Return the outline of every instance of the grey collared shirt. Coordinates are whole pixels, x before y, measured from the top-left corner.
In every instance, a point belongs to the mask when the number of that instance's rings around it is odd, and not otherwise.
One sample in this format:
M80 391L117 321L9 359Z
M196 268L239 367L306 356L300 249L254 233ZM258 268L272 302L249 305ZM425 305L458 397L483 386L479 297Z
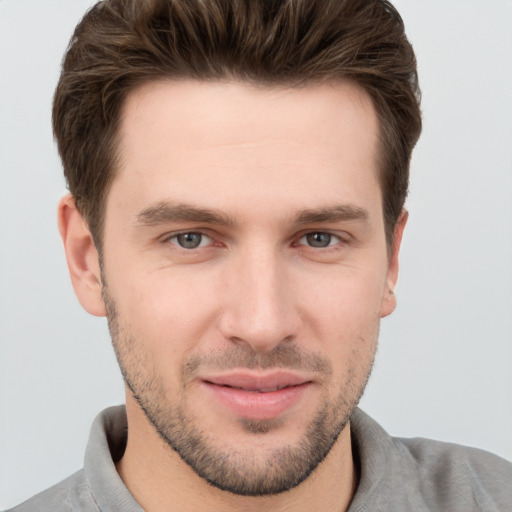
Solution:
M424 439L402 439L390 437L379 425L358 408L351 419L354 454L360 474L358 487L348 512L478 512L512 512L512 464L503 459L481 450ZM106 409L94 421L86 450L84 468L60 483L26 501L8 512L143 512L116 472L115 462L120 459L125 449L127 432L126 415L124 405Z

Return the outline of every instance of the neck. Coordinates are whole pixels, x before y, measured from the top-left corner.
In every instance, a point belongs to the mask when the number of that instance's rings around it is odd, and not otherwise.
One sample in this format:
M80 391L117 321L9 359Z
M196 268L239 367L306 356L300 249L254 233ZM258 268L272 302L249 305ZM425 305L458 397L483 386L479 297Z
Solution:
M222 510L228 512L255 512L259 511L274 512L293 510L298 512L315 510L343 512L347 510L356 488L357 478L352 457L350 428L348 424L325 459L306 480L293 489L279 494L260 497L239 496L217 489L201 478L161 439L131 396L127 395L128 441L124 456L117 464L118 473L133 496L146 512L162 512L172 509L181 512L209 512L213 510Z

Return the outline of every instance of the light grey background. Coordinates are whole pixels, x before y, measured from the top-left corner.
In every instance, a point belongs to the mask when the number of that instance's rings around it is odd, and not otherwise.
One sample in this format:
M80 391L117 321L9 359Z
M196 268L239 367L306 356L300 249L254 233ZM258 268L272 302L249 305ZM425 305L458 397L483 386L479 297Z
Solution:
M383 323L376 368L362 406L395 436L423 436L477 446L512 459L512 32L512 4L511 0L449 1L396 1L405 20L408 34L416 49L423 92L424 133L413 158L411 195L408 204L411 217L404 240L397 312ZM88 0L0 0L0 489L0 508L10 507L80 468L90 423L100 408L123 401L123 390L104 320L86 315L73 295L55 222L56 205L65 188L50 129L50 105L62 55L77 20L92 2Z

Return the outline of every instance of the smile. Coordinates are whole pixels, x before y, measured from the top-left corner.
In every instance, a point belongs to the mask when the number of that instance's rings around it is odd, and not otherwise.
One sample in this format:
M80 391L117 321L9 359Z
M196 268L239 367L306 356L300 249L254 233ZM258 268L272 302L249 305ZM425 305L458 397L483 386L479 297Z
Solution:
M276 391L278 391L282 389L284 389L289 386L282 386L270 388L259 388L251 389L242 387L230 386L226 386L224 387L229 387L233 389L238 389L243 390L248 392L265 393Z
M220 404L222 408L239 417L258 420L266 420L275 418L294 408L304 397L313 384L312 380L303 376L283 371L262 375L244 372L239 372L205 378L201 382L206 391L215 399L214 404Z

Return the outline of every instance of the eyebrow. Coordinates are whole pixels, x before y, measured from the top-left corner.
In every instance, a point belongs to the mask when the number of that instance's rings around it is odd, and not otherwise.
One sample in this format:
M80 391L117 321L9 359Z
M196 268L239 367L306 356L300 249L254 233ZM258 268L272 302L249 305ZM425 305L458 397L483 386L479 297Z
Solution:
M200 208L186 204L178 204L174 205L166 202L160 202L143 210L135 216L138 224L145 226L154 226L181 221L220 225L225 226L232 227L236 225L235 219L223 213L216 210ZM358 220L363 221L367 221L369 216L368 211L360 207L349 204L313 209L300 210L294 217L294 224L303 224Z
M186 204L181 204L173 205L166 202L161 202L153 206L146 208L136 215L137 223L146 226L152 226L169 223L183 221L230 226L234 226L235 220L220 212L213 210L194 207Z
M296 224L304 224L343 221L353 221L351 220L367 221L369 217L368 211L360 207L349 204L345 204L343 205L339 205L316 209L310 209L304 210L298 213L295 219Z

